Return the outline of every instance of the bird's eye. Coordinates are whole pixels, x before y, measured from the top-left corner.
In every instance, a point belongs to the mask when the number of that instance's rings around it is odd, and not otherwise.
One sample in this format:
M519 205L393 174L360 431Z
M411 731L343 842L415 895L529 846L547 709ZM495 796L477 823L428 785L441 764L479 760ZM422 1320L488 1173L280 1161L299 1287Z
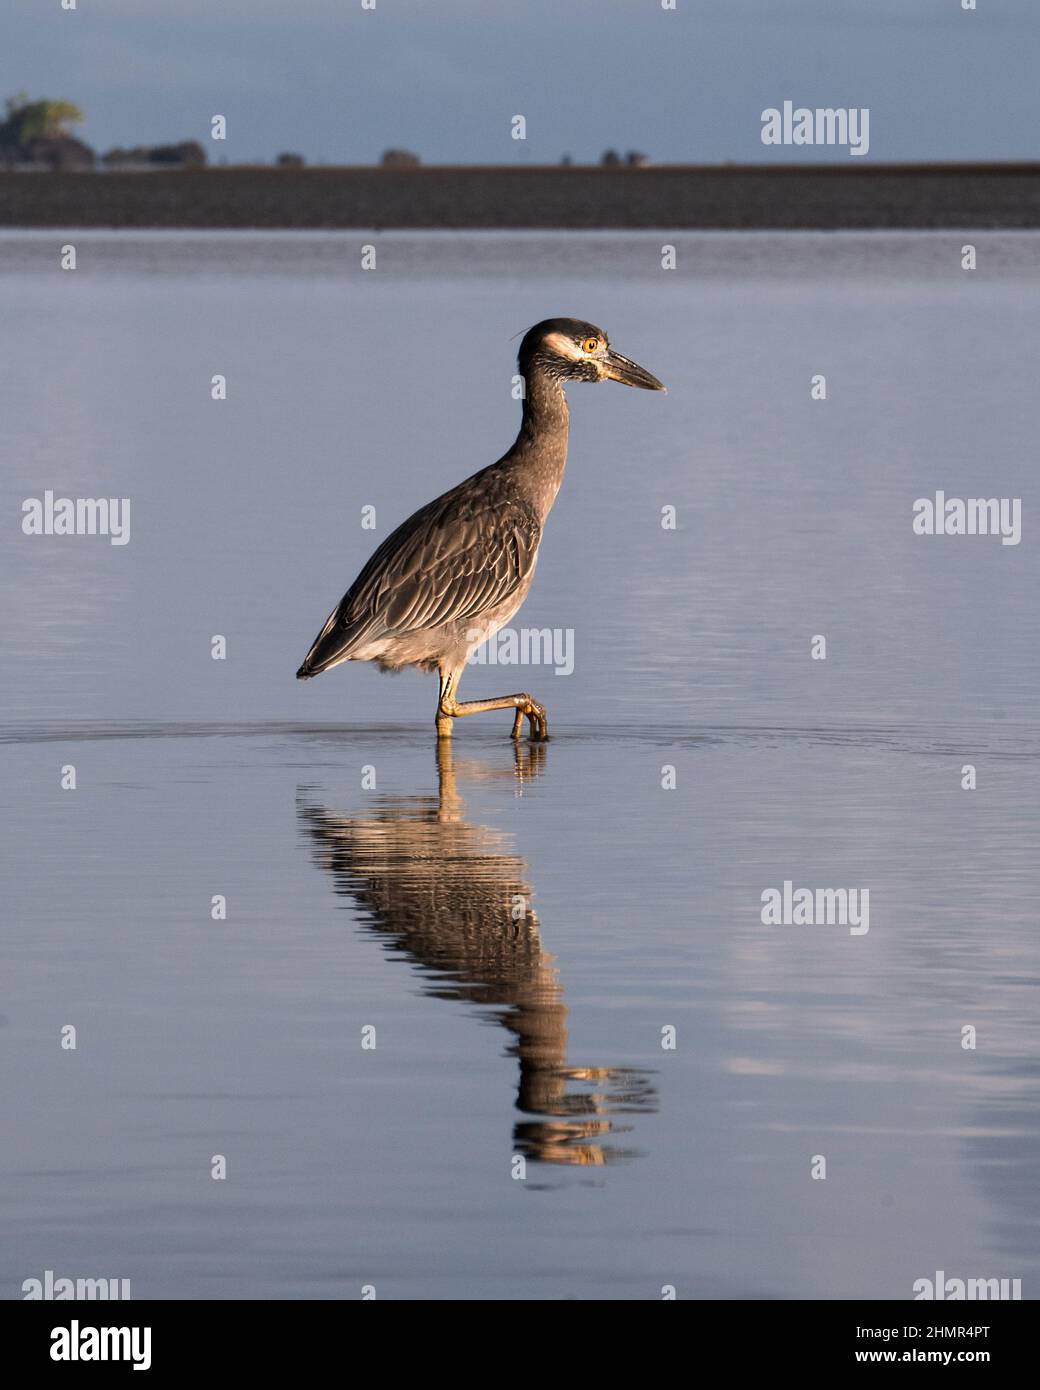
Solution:
M583 351L588 354L596 353L599 346L599 340L595 337L588 337L583 340L582 347Z

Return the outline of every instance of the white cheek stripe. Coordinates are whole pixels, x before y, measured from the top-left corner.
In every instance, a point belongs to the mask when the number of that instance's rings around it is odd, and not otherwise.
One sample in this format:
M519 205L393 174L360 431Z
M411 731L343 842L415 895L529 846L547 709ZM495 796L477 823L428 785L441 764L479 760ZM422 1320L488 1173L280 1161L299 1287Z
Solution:
M563 334L555 332L547 335L544 341L546 347L556 354L573 361L584 360L588 355L583 353L578 345L573 342L570 338Z

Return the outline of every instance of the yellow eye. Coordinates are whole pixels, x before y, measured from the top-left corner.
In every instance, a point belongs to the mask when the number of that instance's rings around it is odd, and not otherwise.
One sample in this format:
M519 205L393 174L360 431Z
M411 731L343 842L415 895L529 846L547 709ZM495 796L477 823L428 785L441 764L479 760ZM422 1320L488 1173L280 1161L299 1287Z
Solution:
M595 353L599 346L599 340L595 337L588 337L583 341L582 346L583 351L588 354Z

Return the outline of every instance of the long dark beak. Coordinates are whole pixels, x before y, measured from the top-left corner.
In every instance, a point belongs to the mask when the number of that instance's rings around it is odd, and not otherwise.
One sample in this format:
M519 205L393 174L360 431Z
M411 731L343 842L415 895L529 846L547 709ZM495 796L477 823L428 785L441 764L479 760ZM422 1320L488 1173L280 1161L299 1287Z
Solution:
M666 387L655 377L636 363L611 349L608 351L605 363L605 372L608 377L628 386L649 390L665 391Z

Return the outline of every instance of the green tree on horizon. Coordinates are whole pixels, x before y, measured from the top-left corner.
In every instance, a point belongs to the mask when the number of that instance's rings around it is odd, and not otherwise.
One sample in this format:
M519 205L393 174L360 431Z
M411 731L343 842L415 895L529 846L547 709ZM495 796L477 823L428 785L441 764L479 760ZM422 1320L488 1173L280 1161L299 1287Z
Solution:
M72 101L43 99L35 101L30 100L27 93L22 92L4 102L8 118L0 124L0 147L24 149L34 140L43 137L50 138L68 135L67 125L81 123L86 117Z

